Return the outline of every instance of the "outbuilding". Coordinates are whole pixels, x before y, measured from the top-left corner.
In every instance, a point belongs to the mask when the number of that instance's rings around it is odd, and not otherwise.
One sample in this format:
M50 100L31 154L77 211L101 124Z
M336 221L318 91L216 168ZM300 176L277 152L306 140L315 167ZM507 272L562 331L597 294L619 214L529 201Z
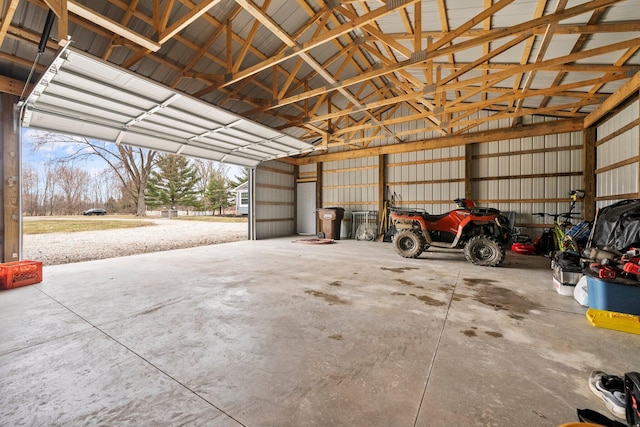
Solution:
M0 293L0 424L265 425L537 425L554 426L575 420L575 408L591 407L611 416L588 384L592 370L617 374L640 369L640 335L592 327L585 317L586 308L552 290L548 258L510 254L501 268L471 266L456 252L429 251L415 260L398 257L388 243L348 239L354 212L375 212L377 230L392 208L442 214L454 208L453 199L473 200L476 205L515 213L514 225L534 238L552 225L535 213L566 213L572 189L585 191L577 206L581 220L593 221L599 208L640 196L640 9L636 0L502 0L463 3L450 0L321 1L304 0L58 1L9 0L0 4L0 102L2 150L2 262L21 259L21 128L41 129L248 167L249 181L236 189L241 210L246 199L250 240L227 245L46 268L42 284ZM319 208L344 208L343 240L323 245L300 241L320 231Z

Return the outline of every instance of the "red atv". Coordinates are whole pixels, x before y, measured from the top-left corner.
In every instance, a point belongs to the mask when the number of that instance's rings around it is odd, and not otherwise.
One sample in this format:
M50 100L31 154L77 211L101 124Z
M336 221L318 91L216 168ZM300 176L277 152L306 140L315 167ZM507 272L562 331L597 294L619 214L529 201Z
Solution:
M490 208L477 208L472 201L464 199L455 199L458 209L439 215L431 215L425 212L396 210L390 212L391 224L396 228L396 233L393 237L393 244L398 254L407 258L415 258L431 246L443 248L460 249L464 248L465 257L472 264L483 266L498 266L503 262L505 255L505 248L511 237L509 220L497 210Z

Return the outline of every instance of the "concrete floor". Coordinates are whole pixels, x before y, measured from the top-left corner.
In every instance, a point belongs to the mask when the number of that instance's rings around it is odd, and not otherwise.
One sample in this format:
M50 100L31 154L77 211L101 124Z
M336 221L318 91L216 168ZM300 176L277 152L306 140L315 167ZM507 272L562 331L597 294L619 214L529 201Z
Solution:
M576 408L589 408L608 413L601 401L588 390L587 379L592 369L618 374L640 370L640 336L592 327L585 318L585 310L570 297L559 296L553 289L548 259L510 254L501 268L476 267L466 262L460 251L428 251L415 261L398 257L390 244L344 240L332 245L309 245L291 242L295 237L254 242L246 241L191 249L47 267L41 284L0 292L0 425L59 425L354 426L554 426L576 420Z

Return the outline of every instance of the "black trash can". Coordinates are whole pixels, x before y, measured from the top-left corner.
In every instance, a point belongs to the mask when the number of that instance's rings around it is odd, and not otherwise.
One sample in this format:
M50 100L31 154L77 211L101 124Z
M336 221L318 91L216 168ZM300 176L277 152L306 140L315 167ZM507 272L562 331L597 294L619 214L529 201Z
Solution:
M321 222L321 231L318 236L322 238L338 240L340 239L341 222L344 216L344 209L339 207L333 207L329 208L322 208L318 209L318 215Z

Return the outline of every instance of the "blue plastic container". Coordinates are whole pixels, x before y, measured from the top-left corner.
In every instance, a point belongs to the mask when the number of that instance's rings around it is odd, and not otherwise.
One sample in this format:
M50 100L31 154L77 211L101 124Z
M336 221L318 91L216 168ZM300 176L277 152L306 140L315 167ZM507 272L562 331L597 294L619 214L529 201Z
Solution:
M617 283L613 281L607 281L587 275L588 306L595 309L635 315L640 315L640 284L627 284Z

